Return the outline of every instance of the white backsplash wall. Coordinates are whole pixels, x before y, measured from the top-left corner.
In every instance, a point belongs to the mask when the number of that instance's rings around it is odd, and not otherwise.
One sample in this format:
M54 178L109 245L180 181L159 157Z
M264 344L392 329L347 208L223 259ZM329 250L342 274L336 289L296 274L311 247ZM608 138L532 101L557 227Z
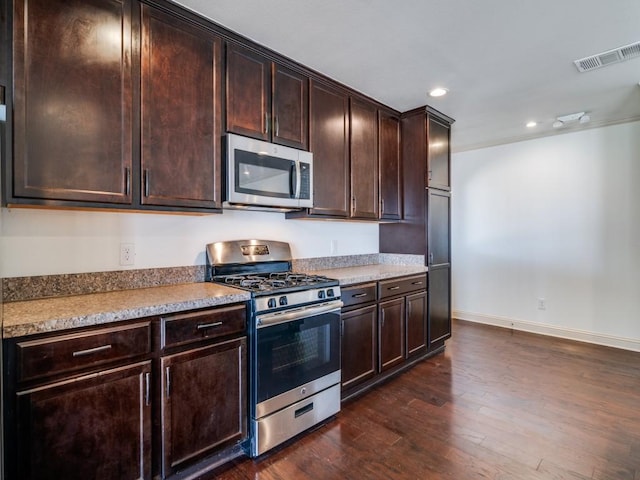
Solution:
M291 244L294 258L304 258L322 256L378 253L378 226L374 223L356 223L332 221L298 220L286 220L283 213L225 210L224 214L199 216L147 213L98 212L3 208L0 212L0 276L11 277L197 265L206 263L204 249L206 244L217 241L252 238L286 241ZM131 266L120 266L120 246L123 242L135 245L135 263Z
M640 350L640 121L455 154L452 160L452 215L453 301L454 316L472 320L553 334Z

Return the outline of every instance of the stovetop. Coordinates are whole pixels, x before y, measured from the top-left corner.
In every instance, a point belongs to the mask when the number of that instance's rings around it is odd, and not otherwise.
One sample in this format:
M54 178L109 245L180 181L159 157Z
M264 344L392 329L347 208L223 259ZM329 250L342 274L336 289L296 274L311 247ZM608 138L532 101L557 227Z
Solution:
M277 293L282 293L315 288L324 288L338 285L339 281L322 276L291 272L276 272L252 274L215 275L212 280L217 283L221 283L246 290L252 292L256 295L267 295Z

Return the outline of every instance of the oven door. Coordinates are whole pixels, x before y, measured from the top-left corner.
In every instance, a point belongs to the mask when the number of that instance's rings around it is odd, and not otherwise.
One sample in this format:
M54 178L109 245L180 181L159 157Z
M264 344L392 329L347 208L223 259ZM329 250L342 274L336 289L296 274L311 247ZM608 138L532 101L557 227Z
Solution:
M256 365L253 383L256 401L255 418L260 418L340 382L340 310L343 303L339 300L319 305L261 315L256 318L258 326L256 333Z

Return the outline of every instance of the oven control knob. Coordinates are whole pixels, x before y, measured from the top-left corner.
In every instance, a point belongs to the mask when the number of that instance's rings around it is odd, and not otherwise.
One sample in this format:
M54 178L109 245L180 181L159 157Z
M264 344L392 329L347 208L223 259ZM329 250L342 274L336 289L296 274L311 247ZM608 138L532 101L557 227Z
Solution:
M318 298L320 299L324 299L325 297L325 292L324 290L320 290L319 292L318 290Z
M288 304L287 297L285 296L283 296L279 298L279 304L282 306L286 306Z
M270 298L268 301L268 308L275 308L276 306L276 299L274 298Z
M335 295L334 290L332 289L328 289L327 292L327 297L334 297Z
M306 395L306 391L307 392L305 387L303 387L300 392L302 396Z

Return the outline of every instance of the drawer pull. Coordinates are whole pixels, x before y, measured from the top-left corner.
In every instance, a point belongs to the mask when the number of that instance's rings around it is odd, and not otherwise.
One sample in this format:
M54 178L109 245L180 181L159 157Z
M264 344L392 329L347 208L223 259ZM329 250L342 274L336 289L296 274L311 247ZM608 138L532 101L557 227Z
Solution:
M196 328L199 330L215 327L222 325L223 322L219 321L219 322L210 323L206 324L198 324Z
M365 293L360 293L356 294L353 294L352 297L355 298L362 298L367 296L369 294Z
M421 285L424 283L421 281L415 281L417 282L412 282L412 285Z
M77 357L89 355L96 353L97 353L108 350L112 348L111 344L107 344L109 345L104 345L102 346L84 350L78 351L73 352L72 355L73 357Z
M396 290L400 289L400 286L392 286L394 287L389 287L388 290Z

